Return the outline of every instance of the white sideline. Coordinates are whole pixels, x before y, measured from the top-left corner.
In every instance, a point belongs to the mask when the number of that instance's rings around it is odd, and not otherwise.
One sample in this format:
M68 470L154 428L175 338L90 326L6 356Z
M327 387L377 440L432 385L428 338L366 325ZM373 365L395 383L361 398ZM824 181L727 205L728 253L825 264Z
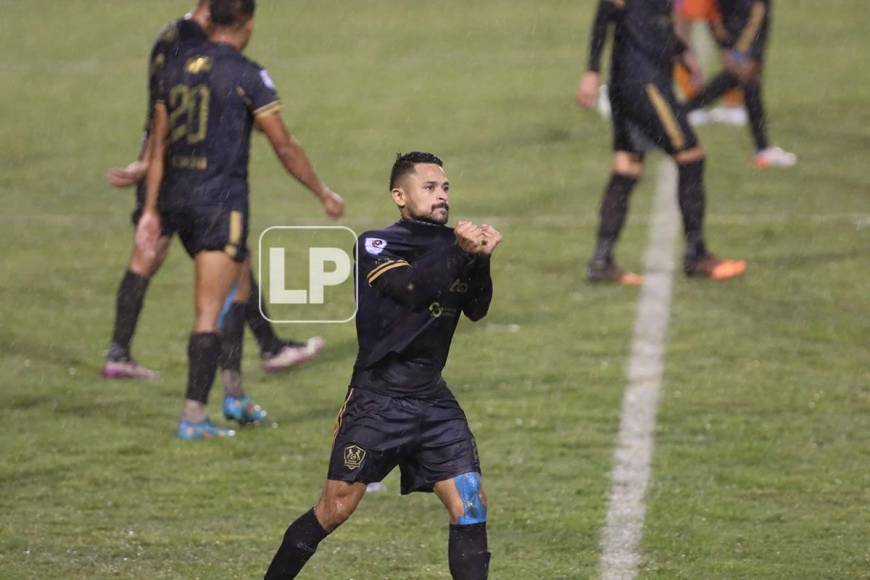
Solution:
M616 447L606 522L602 533L600 570L602 580L629 580L635 578L640 557L639 546L642 535L645 512L645 497L650 477L650 464L653 455L656 413L663 368L663 359L669 316L674 265L674 253L679 221L676 200L677 172L673 163L667 159L660 168L649 230L649 241L645 258L645 269L627 373L628 382L623 398L621 424Z

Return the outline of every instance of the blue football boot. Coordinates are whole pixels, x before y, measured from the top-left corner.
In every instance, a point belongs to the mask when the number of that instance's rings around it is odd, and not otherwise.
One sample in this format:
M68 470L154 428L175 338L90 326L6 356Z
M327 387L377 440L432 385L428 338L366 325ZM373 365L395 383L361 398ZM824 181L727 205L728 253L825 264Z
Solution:
M224 415L226 419L236 421L241 425L245 425L260 424L266 419L267 413L262 407L254 403L246 394L240 397L232 396L225 396L223 406Z
M177 437L181 439L190 441L217 438L230 438L235 436L235 430L224 428L214 424L207 418L204 421L196 423L182 418L178 424Z

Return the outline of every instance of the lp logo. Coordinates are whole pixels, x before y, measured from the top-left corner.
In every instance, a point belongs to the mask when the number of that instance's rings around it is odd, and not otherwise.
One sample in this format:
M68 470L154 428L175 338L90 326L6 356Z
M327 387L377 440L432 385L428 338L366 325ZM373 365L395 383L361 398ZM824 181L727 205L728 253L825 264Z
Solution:
M301 322L340 323L352 320L356 311L356 295L354 268L351 252L357 236L351 229L339 226L273 226L264 231L259 240L260 311L271 322ZM268 287L268 297L263 292L263 287Z
M351 260L347 253L340 248L328 247L314 247L308 249L309 257L309 290L285 289L285 248L270 247L269 251L270 259L270 274L269 278L270 300L271 304L324 304L324 288L328 286L337 286L349 278L351 270ZM326 271L325 267L328 262L333 266L330 271Z

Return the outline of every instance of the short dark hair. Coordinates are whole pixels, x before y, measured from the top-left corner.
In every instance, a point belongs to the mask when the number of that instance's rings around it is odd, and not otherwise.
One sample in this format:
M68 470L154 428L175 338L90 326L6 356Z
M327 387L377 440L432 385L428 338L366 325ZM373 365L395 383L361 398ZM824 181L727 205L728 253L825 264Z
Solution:
M233 28L237 28L243 25L254 16L256 5L255 0L210 0L210 17L213 24L218 27Z
M392 190L400 178L407 174L412 173L416 164L435 164L443 168L443 162L437 155L427 152L414 151L403 154L399 152L390 172L389 190Z

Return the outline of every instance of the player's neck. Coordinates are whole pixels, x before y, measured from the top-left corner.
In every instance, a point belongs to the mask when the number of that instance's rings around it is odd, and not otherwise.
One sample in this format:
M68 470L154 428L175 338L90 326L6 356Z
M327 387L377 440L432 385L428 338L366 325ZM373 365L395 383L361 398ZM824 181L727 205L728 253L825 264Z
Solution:
M209 40L213 43L230 45L241 52L243 50L244 40L236 33L224 31L214 31L211 35Z

